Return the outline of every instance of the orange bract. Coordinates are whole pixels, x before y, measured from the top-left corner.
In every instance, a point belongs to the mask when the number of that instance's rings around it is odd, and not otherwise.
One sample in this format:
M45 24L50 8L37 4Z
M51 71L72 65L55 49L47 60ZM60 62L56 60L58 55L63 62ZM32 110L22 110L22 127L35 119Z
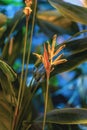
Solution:
M40 59L42 62L45 68L47 76L49 76L51 71L53 70L53 66L63 63L67 61L66 59L61 59L63 55L64 54L60 54L58 57L57 55L59 54L61 50L64 50L62 49L66 46L64 45L63 44L60 48L59 46L59 49L55 51L55 49L56 37L58 36L54 35L53 38L52 45L51 47L48 41L48 48L46 49L45 43L44 46L44 51L43 55L41 55L34 53L32 54L36 55L36 57ZM56 55L57 57L55 58Z
M48 52L47 52L45 44L44 45L44 53L42 59L42 61L44 65L47 75L49 75L51 70L51 64L50 64Z

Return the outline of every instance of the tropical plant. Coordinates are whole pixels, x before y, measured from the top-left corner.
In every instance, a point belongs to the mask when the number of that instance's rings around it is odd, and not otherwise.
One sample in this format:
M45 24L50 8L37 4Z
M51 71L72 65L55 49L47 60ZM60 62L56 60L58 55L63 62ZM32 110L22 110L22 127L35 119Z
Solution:
M26 7L22 10L18 11L12 19L7 18L4 14L0 13L0 45L1 49L0 64L0 129L3 130L41 130L46 128L51 130L55 129L62 130L71 130L73 129L80 130L79 124L86 125L87 121L87 111L86 107L84 108L70 108L56 109L53 104L53 101L51 97L50 86L49 82L52 77L63 72L70 71L74 70L79 65L87 61L87 44L86 42L87 38L84 38L76 40L71 40L75 37L87 31L86 29L81 32L79 30L77 22L79 22L85 25L87 24L86 13L87 15L87 8L81 7L68 3L67 3L62 0L47 0L53 7L58 10L50 10L43 12L37 12L38 0L25 0ZM34 26L36 22L41 28L44 33L49 36L50 40L44 43L43 56L39 51L32 54L31 50L32 44L32 39ZM37 95L38 88L42 90L41 96L43 100L42 101L45 106L45 112L40 114L39 110L35 108L34 102L40 98ZM60 44L56 45L56 40L57 36L56 34L68 34L72 37ZM32 78L28 84L26 84L28 73L31 73L31 70L27 68L32 62L34 65L32 74ZM21 72L17 73L16 70L19 66L17 66L16 62L17 58L22 59L22 68ZM59 53L64 50L64 55ZM59 88L54 88L53 88L55 92ZM42 45L38 47L43 48ZM39 58L36 60L35 56ZM26 27L24 26L26 22ZM1 0L1 4L3 1ZM48 17L49 15L49 19L47 19ZM65 23L62 22L65 21Z

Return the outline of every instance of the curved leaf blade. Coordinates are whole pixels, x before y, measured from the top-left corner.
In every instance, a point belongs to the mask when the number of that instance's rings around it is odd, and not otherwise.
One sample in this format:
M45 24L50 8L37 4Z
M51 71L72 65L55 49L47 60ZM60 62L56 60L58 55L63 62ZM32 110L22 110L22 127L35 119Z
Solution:
M8 78L10 81L14 81L17 77L17 75L9 65L5 62L1 60L0 61L0 68L3 72Z
M87 38L83 38L81 39L74 40L67 42L65 40L65 42L61 44L61 45L65 44L66 46L64 50L67 52L71 52L69 53L74 54L82 52L87 50ZM55 47L57 48L55 49L57 49L59 45Z
M60 65L56 66L55 67L54 71L53 71L51 76L55 75L59 73L65 72L66 71L70 71L74 69L79 65L82 64L82 63L87 61L87 50L76 54L74 54L66 58L68 61Z
M87 16L86 18L87 12L87 8L82 7L68 3L61 0L48 0L51 5L55 8L59 10L63 15L69 18L70 18L70 20L82 23L82 24L86 24L87 26Z
M46 123L50 123L61 124L83 124L87 123L87 109L82 108L76 109L78 108L66 108L62 109L57 109L53 110L48 113L47 114ZM39 117L35 122L35 123L39 123L43 121L43 116Z

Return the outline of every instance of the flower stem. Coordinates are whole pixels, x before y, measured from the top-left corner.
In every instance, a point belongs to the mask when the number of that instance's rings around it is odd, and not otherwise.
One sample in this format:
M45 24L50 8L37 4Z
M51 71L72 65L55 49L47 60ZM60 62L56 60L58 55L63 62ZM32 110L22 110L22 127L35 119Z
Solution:
M23 64L22 69L22 71L20 85L21 90L20 93L21 91L20 95L21 93L20 102L19 109L21 106L22 101L25 88L25 85L23 85L23 81L24 69L25 58L26 50L27 40L28 30L28 26L29 16L26 16L26 29L25 42L24 40L25 44L24 42L24 48L23 61L22 66Z
M13 124L13 128L12 126L13 130L14 130L16 125L17 115L18 117L19 110L21 106L21 96L23 92L24 88L23 87L23 82L24 68L25 59L26 49L27 36L28 30L28 19L29 19L27 16L26 21L26 32L25 36L24 45L23 55L22 60L23 58L22 65L22 70L20 80L20 84L18 96L17 106L16 106L14 115Z
M45 101L45 105L44 116L43 123L42 130L44 130L46 121L46 117L47 109L48 98L49 86L49 75L47 75L46 86L46 90Z
M28 71L28 67L30 56L31 49L32 41L33 32L35 19L36 10L37 4L37 0L35 0L35 4L34 2L35 6L33 15L32 26L30 37L30 41L28 51L28 55L27 60L25 73L23 83L22 82L23 86L22 92L23 91L21 96L21 100L20 103L22 103L22 101L25 89L26 82ZM26 24L28 29L28 19L26 19Z
M35 0L34 5L35 5L33 13L32 26L31 30L30 39L28 51L27 61L26 66L25 74L23 84L24 87L25 85L28 71L28 66L30 58L30 54L32 42L32 39L34 27L35 17L37 4L37 0Z
M18 97L18 105L20 109L21 105L21 94L22 94L24 90L23 86L24 88L23 83L24 68L25 59L26 49L27 38L28 28L28 21L29 17L26 17L26 31L24 44L24 48L23 55L22 68L21 76L20 83L20 87Z

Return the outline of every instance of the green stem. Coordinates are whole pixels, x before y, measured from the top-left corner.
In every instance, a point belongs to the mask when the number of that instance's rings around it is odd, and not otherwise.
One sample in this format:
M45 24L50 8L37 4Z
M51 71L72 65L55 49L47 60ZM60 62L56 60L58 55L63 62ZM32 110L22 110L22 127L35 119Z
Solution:
M11 103L11 108L10 119L10 130L12 130L12 95L10 95Z
M34 88L33 92L30 94L28 102L27 100L25 104L26 104L25 110L24 108L24 112L23 110L22 112L24 116L26 112L29 107L33 97L37 89L39 84L37 84ZM18 125L17 126L18 130L19 130L20 124L22 121L24 117L23 115L20 119L20 121L19 123L17 119L17 123ZM30 89L31 92L30 86L28 89ZM29 91L28 90L28 92L29 92ZM29 125L30 125L30 124L29 123Z
M23 85L23 81L24 69L25 58L26 50L27 39L28 29L28 24L29 16L26 16L26 31L24 45L24 50L23 57L22 70L21 76L20 85L19 98L20 101L18 102L20 102L19 107L20 109L21 105L23 96L25 88L25 85Z
M20 105L22 102L22 101L25 89L26 80L28 71L28 67L30 56L31 46L32 42L32 38L34 26L35 16L36 12L37 0L35 0L34 6L35 5L33 17L32 24L32 26L30 38L30 42L29 47L27 60L26 67L25 74L23 82L23 88L21 98ZM27 23L27 28L28 26L28 20L25 21L27 21L26 25Z
M24 68L25 59L26 49L27 38L28 26L28 21L29 17L26 17L26 31L24 45L23 57L22 60L23 58L22 64L22 69L20 81L20 85L19 89L18 98L17 105L15 111L13 123L13 130L15 129L15 126L17 118L18 113L21 106L21 94L22 94L24 89L23 86L23 82Z
M45 103L45 105L44 116L43 123L42 130L44 130L45 126L46 118L47 108L48 98L49 86L49 75L47 75L46 88Z
M31 47L32 43L32 38L34 27L35 17L37 4L37 0L35 0L34 3L35 7L34 5L34 11L32 12L34 12L33 16L32 25L30 37L29 47L27 60L26 67L25 75L24 79L23 86L25 86L27 75L28 71L28 67L30 56Z

